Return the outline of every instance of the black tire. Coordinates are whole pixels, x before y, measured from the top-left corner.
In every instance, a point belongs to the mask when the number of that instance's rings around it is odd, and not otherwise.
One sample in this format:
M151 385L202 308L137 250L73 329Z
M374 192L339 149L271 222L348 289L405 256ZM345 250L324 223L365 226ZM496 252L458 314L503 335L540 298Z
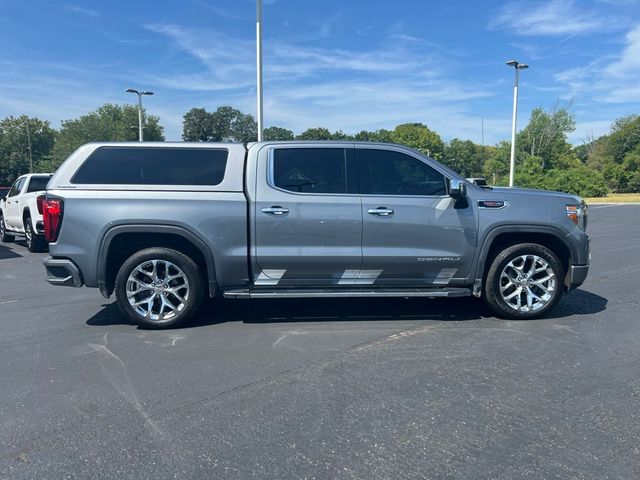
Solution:
M130 256L121 266L115 279L115 291L117 303L123 314L145 328L168 328L173 327L187 320L196 313L204 297L204 282L196 264L191 258L176 250L160 247L154 247L139 251ZM135 306L129 301L128 291L130 292L133 303L138 302L142 304ZM170 277L179 273L178 278L172 279ZM165 308L170 310L167 315ZM141 293L134 294L135 290ZM153 288L148 287L155 284Z
M1 214L0 217L0 241L3 243L10 243L14 241L15 237L7 232L3 216Z
M42 252L46 249L47 243L43 235L40 235L33 231L32 222L31 218L27 217L24 221L25 236L25 240L27 245L28 250L33 253Z
M525 320L537 318L554 308L561 298L564 288L564 269L558 257L550 250L542 245L530 243L511 245L498 254L493 260L488 271L484 284L483 298L490 309L500 318Z

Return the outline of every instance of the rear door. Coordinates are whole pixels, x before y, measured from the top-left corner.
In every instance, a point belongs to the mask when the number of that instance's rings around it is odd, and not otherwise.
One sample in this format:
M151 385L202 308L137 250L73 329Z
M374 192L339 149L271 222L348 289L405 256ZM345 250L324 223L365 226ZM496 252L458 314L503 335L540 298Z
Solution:
M363 226L363 272L376 277L375 285L445 285L455 278L466 278L471 265L476 243L476 222L473 208L468 205L462 209L447 193L447 178L424 159L405 150L389 146L356 146L356 153L362 196Z
M258 268L254 273L254 284L259 285L281 286L294 285L338 285L342 279L352 276L357 278L362 262L362 210L356 183L357 175L355 168L354 150L352 145L336 144L324 146L297 144L272 146L259 162L268 162L265 168L258 168L259 177L267 173L266 178L258 178L254 207L255 229L254 249Z

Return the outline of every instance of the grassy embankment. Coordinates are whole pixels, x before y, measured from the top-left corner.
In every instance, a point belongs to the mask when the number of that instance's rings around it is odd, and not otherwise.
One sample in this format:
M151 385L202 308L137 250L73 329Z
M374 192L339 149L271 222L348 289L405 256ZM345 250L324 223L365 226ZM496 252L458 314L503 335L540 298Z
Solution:
M603 197L585 198L586 204L607 203L640 203L640 193L619 194L613 193Z

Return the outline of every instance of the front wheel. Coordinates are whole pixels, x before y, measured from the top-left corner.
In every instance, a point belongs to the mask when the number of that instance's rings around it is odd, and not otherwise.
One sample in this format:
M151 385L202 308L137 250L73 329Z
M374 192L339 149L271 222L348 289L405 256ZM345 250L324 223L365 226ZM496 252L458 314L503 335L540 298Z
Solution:
M531 319L539 317L554 307L561 298L563 289L564 269L557 256L550 249L538 244L527 243L510 246L496 256L489 269L484 288L484 300L497 316L512 319Z
M149 248L137 252L129 257L121 266L115 280L115 290L117 303L123 313L138 324L151 328L162 328L173 327L193 316L201 304L204 294L204 284L194 261L183 253L167 248Z
M14 241L15 237L7 232L4 219L2 215L0 215L0 241L3 243L10 243Z

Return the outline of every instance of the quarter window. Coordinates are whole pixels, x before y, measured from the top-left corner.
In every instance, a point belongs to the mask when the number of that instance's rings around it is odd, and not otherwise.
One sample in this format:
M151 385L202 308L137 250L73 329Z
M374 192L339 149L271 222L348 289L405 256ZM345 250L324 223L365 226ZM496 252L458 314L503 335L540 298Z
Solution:
M280 148L274 150L273 165L273 182L276 187L293 192L304 193L329 194L342 194L347 193L347 162L345 149L341 148Z
M140 147L136 148L122 147L100 147L92 153L75 174L71 181L76 184L110 184L133 185L178 185L211 186L220 184L224 177L228 153L227 149Z
M362 193L378 195L396 195L437 196L446 194L445 179L444 175L440 173L425 163L411 156L398 152L379 149L356 149L356 156L360 173Z

